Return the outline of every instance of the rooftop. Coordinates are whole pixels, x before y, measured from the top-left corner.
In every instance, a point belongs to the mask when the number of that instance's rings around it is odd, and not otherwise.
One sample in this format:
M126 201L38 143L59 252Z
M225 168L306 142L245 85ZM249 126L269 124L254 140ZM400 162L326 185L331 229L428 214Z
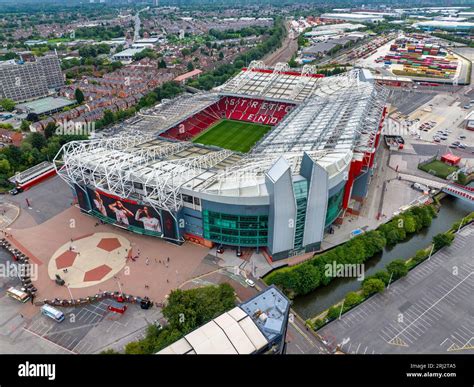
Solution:
M158 352L158 354L251 354L257 352L279 337L284 337L290 306L288 299L275 287L271 286L251 299L217 317L206 324L196 329L169 346Z
M39 115L46 113L51 111L60 109L70 105L72 105L76 102L66 98L60 97L46 97L29 102L27 102L16 105L16 109L17 108L29 113L35 113Z
M301 161L305 153L327 170L330 179L339 174L347 167L353 157L362 157L364 153L373 151L375 137L381 117L387 90L373 82L366 70L355 70L336 76L316 79L306 67L306 75L251 71L252 74L264 74L263 81L254 84L254 88L248 88L257 78L247 79L246 84L234 84L232 95L281 96L287 101L292 94L298 96L299 104L245 155L219 148L166 139L157 135L181 122L227 95L231 85L227 84L218 91L183 96L163 103L141 113L118 137L69 143L64 148L62 175L73 183L75 179L91 178L85 184L100 185L104 189L123 197L133 196L133 188L126 184L118 185L107 179L97 180L97 175L111 176L118 167L124 172L120 174L122 180L140 182L145 186L148 197L160 208L176 211L181 207L180 192L200 192L204 195L217 195L257 201L268 197L265 181L265 175L279 158L284 158L294 176L299 174ZM285 89L280 83L287 80ZM96 172L89 177L91 169ZM245 88L245 95L239 94Z

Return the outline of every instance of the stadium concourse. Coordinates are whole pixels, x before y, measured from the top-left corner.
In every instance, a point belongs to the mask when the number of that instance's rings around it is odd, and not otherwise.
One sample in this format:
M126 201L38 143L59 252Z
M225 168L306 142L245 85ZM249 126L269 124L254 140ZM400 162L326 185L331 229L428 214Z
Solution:
M161 238L178 245L188 240L210 247L233 248L239 253L242 248L255 248L273 261L318 250L325 234L334 222L341 222L346 213L356 213L367 194L381 131L386 112L385 103L387 91L375 83L368 70L355 69L340 75L326 78L316 73L315 67L305 65L301 72L291 71L287 64L280 63L270 70L261 62L253 62L232 79L211 91L184 95L141 112L117 137L67 143L54 159L58 173L72 188L82 211L103 221L134 232Z

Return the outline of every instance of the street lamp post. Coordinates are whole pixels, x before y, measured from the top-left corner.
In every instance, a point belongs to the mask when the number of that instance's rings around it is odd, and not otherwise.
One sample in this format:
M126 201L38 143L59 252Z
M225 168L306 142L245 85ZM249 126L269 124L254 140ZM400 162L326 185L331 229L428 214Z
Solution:
M120 294L123 295L123 291L121 286L119 278L116 276L112 277L116 280L119 288Z
M392 279L393 275L393 272L392 272L390 277L389 282L387 286L387 289L389 289Z
M70 285L69 282L66 286L70 295L71 299L71 301L74 301L74 298L72 294L71 290L69 286Z

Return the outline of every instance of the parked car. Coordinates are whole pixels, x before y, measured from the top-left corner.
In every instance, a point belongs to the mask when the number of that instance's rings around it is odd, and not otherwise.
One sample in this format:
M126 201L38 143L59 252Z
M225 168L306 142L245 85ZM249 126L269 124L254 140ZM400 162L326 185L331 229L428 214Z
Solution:
M255 287L255 282L250 279L247 278L245 281L246 284L251 287Z
M9 194L14 195L16 195L20 193L21 192L23 191L19 188L14 188L10 190L9 193Z

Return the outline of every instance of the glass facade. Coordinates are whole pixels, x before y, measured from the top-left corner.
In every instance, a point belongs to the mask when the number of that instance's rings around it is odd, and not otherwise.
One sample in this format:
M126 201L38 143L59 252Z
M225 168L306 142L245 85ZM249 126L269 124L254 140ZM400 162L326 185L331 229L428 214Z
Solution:
M335 219L339 216L342 207L342 203L344 195L344 188L337 193L329 198L326 217L325 226L327 226L333 223Z
M303 241L305 221L307 204L308 188L308 184L307 180L302 180L293 183L293 188L297 206L295 227L294 248L297 249L302 247Z
M268 228L268 215L262 215L251 216L247 215L232 215L205 210L202 212L203 220L203 236L207 239L219 243L238 246L267 246Z

